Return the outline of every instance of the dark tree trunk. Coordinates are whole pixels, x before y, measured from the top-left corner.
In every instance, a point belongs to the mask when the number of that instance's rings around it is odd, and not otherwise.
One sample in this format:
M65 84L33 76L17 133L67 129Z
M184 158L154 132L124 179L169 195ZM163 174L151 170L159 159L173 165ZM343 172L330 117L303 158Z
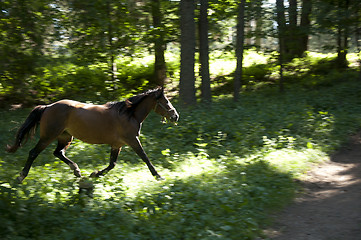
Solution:
M194 71L195 59L195 22L194 18L195 4L194 0L180 0L180 21L181 35L180 39L181 47L181 56L180 79L180 100L183 105L192 105L196 103L195 90L195 75Z
M348 24L346 20L347 20L347 16L344 17L345 11L347 15L348 14L349 2L349 0L339 0L338 3L338 9L339 19L337 41L337 65L341 68L347 68L348 64L346 57L348 50Z
M245 21L245 0L241 0L239 3L238 8L237 25L237 29L236 50L236 56L237 62L234 79L234 101L238 101L240 97L240 90L242 85L242 81L243 59L244 43L245 35L244 37Z
M200 7L199 30L199 52L200 70L200 74L202 82L201 87L202 101L209 102L211 101L210 75L209 70L209 56L208 33L208 0L200 0Z
M343 40L344 38L344 30L342 26L340 25L338 26L337 41L337 65L341 68L345 68L346 63L347 59L346 61L347 50L345 48Z
M289 0L289 10L288 8L289 15L289 19L288 34L287 32L288 37L288 41L285 42L286 46L285 47L288 54L289 61L290 59L291 61L294 57L298 57L297 53L299 52L298 47L299 49L299 43L298 39L299 39L298 33L297 16L298 18L297 9L297 0Z
M360 38L361 30L361 26L358 24L355 31L355 38L357 50L358 55L359 71L359 80L361 80L361 49Z
M162 22L163 16L161 10L161 5L160 0L152 0L152 9L153 25L155 30L154 35L154 49L155 53L154 76L154 82L159 86L164 86L165 81L167 77L166 72L166 66L164 54L165 50L164 34L162 28Z
M285 20L285 13L284 4L283 0L276 0L277 21L278 26L279 50L279 57L280 73L279 88L282 93L284 91L283 76L283 70L284 50L285 30L286 25Z
M117 69L115 61L115 56L113 42L113 36L112 17L112 11L111 6L109 1L107 1L107 6L108 26L108 50L109 64L109 68L110 76L113 87L113 89L117 89L117 85L116 82L117 80L116 75Z
M308 44L310 28L310 16L312 9L312 4L311 0L302 0L302 9L300 27L300 50L299 55L302 56L308 49Z
M294 29L297 25L297 0L289 0L289 21L290 27L291 25Z
M263 18L264 18L263 14L263 10L262 6L263 2L262 0L254 2L256 3L255 12L255 20L256 24L255 29L255 44L258 51L261 49L261 40L263 36L262 32L263 22Z

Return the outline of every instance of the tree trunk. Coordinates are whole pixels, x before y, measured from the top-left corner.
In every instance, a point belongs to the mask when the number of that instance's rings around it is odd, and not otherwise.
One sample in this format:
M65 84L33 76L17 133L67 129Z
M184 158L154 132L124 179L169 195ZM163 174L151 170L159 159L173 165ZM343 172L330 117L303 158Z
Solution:
M254 13L255 29L254 36L255 34L255 41L254 43L257 50L258 52L261 48L262 40L263 35L262 30L264 18L264 12L262 7L263 3L263 0L257 0L255 1L250 1L249 4L252 4Z
M262 34L263 20L262 16L256 16L256 20L255 35L256 35L255 38L255 42L256 48L258 51L261 50L262 44L261 39L262 41Z
M200 7L199 30L199 52L200 70L200 74L202 82L201 87L201 91L202 101L209 102L211 101L210 75L209 70L209 55L208 32L208 0L200 0Z
M155 53L154 76L154 82L159 86L164 86L165 81L167 77L166 72L166 66L164 54L165 50L164 35L162 28L162 22L163 16L161 10L161 5L160 0L152 0L151 4L153 21L153 26L155 30L154 35L154 49Z
M180 23L181 35L180 39L181 47L181 56L180 79L180 100L183 105L192 105L196 103L195 90L195 75L194 71L195 59L195 19L194 21L195 2L192 0L180 0Z
M311 0L302 0L302 9L300 27L300 50L299 55L302 56L308 49L308 44L310 28L310 16L312 9L312 4Z
M284 4L283 0L276 0L277 21L278 27L279 48L279 57L280 73L279 88L282 93L284 91L283 76L283 66L284 52L285 26L286 28L285 19L285 15Z
M255 35L256 33L255 40L255 44L257 51L260 51L262 46L261 47L262 43L261 41L262 39L262 27L263 23L262 18L258 18L257 20L256 18L256 24Z
M337 39L337 63L340 68L347 68L348 65L346 57L348 50L348 36L347 15L344 20L343 18L345 13L348 14L349 1L348 0L342 1L344 0L339 0L338 3L338 9L339 19Z
M109 69L111 81L113 85L113 89L117 89L117 87L116 80L117 82L116 75L117 69L115 61L114 47L113 44L113 36L112 17L112 11L111 6L109 1L107 1L107 7L108 27L108 51L109 65Z
M297 26L297 0L289 0L289 23L293 28Z
M347 53L347 49L345 45L346 43L347 45L347 36L345 36L345 31L341 25L338 26L337 43L337 63L338 67L342 68L346 68L347 66L347 61L346 57Z
M285 25L284 34L284 60L287 61L291 61L293 58L298 57L299 47L299 42L298 29L297 20L298 16L297 7L297 0L289 0L288 17L289 15L289 23L286 27Z
M358 23L355 31L355 39L357 50L358 59L359 67L359 80L361 80L361 46L360 41L361 27Z
M237 28L236 50L236 56L237 62L234 79L234 101L238 101L240 97L240 91L242 84L242 79L243 59L244 43L245 35L244 37L245 19L245 0L240 0L238 7Z

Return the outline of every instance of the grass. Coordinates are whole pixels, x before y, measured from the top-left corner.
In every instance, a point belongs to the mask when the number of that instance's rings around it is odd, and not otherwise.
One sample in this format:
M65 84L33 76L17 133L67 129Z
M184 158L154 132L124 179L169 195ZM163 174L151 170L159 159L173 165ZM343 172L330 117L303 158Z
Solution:
M359 76L353 71L330 71L330 62L323 59L327 56L312 53L305 59L296 59L285 67L286 93L280 94L274 84L274 74L277 70L268 57L249 50L245 56L245 73L248 84L241 96L241 101L235 104L225 87L224 95L214 97L212 105L199 105L190 109L178 109L181 117L178 126L161 124L159 115L151 114L143 125L141 140L146 151L156 168L167 180L159 182L154 180L147 168L130 148L125 147L120 154L116 168L100 179L76 179L66 165L52 155L55 144L47 148L35 161L29 175L20 186L13 181L23 166L28 153L36 140L32 140L15 154L0 153L0 234L3 239L253 239L260 235L262 227L269 223L268 214L279 209L291 200L298 191L297 179L314 164L328 159L328 155L340 147L350 135L360 129L361 115L360 83L355 80ZM75 140L66 155L77 162L86 177L96 169L103 169L107 164L110 150L108 146L91 145ZM2 108L0 123L0 146L4 146L12 140L18 126L24 121L31 109L21 109L10 111ZM215 81L214 89L225 83L229 84L235 62L234 57L214 52L211 57L212 78L217 80L217 76L224 75L220 82ZM130 81L134 82L151 72L147 63L152 60L146 59L124 59L117 65L129 64L118 71ZM174 79L179 77L178 67L179 60L168 54L169 67ZM93 80L93 68L77 70L76 74L83 74ZM94 186L94 191L79 192L79 186ZM133 76L131 70L143 69ZM53 75L60 77L55 68ZM140 89L145 87L139 82Z
M14 180L24 164L28 152L36 141L31 141L15 154L0 153L0 233L3 239L253 239L260 234L262 227L269 222L268 214L282 207L292 199L298 188L294 180L304 173L313 164L327 159L329 154L342 145L350 135L360 128L361 114L360 84L339 74L340 79L332 84L324 85L311 89L292 84L282 96L276 88L269 87L258 91L243 92L240 103L234 103L231 96L225 95L213 99L212 105L199 105L191 109L179 109L181 118L178 126L161 124L159 115L151 114L143 126L141 140L147 153L158 170L167 180L159 182L154 180L147 168L130 148L125 147L119 157L119 162L115 169L99 179L76 179L66 165L52 155L55 145L48 147L37 159L23 184L17 185ZM67 152L68 156L78 163L84 176L88 176L93 170L104 168L108 161L109 147L86 144L76 140ZM3 109L0 113L0 145L4 146L12 140L17 128L31 109L22 109L10 111ZM94 192L79 193L79 184L89 184L94 186Z

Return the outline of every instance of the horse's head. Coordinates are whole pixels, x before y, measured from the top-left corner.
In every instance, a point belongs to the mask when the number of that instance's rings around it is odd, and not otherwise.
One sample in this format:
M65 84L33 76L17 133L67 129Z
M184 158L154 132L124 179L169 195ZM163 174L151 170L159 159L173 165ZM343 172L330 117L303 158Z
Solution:
M179 118L179 114L178 113L171 103L166 97L164 94L164 89L163 87L158 89L156 96L156 102L157 100L154 110L155 112L166 118L170 121L175 123L176 122L177 122Z

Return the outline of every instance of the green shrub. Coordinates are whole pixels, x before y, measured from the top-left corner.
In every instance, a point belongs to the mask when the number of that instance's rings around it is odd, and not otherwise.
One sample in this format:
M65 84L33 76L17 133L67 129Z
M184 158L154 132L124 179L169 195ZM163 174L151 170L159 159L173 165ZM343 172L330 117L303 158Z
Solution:
M256 64L248 67L243 70L243 76L246 82L252 82L250 81L257 82L266 81L268 80L267 77L269 75L270 71L269 66L265 64Z

